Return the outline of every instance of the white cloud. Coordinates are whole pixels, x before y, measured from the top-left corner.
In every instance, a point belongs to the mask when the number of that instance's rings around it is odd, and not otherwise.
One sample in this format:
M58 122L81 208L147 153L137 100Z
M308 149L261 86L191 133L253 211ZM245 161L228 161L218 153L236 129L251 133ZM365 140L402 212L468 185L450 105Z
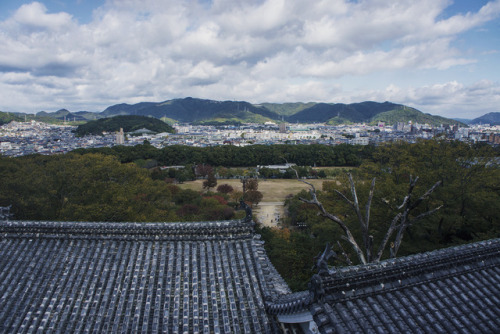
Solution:
M476 12L444 17L443 12L449 0L396 1L368 0L350 1L344 0L298 1L272 0L218 0L208 1L108 0L103 6L95 10L92 22L80 26L69 13L49 13L43 3L37 2L21 6L9 19L0 23L0 42L3 48L0 58L0 109L18 111L37 111L41 105L57 109L63 107L99 110L113 103L149 100L159 101L175 97L190 96L219 99L237 99L255 102L272 101L301 101L359 102L358 97L418 104L418 97L428 102L420 104L432 109L431 101L453 110L453 101L439 98L440 93L460 98L477 94L465 84L460 88L451 89L451 83L441 87L431 82L424 87L408 89L394 85L387 89L379 87L374 83L366 91L350 92L342 85L346 78L364 81L367 75L425 70L446 71L477 62L472 53L465 54L455 43L460 34L497 18L500 12L500 1L491 1ZM488 94L497 94L497 89L482 89L482 97L488 99ZM440 82L452 82L449 77Z
M354 93L351 95L354 101L364 100L389 101L408 105L416 108L425 113L438 114L447 117L453 118L458 117L471 119L492 111L500 111L500 83L487 80L482 80L468 85L455 81L453 81L425 86L404 88L391 84L384 90L377 90Z
M68 14L63 12L54 14L47 14L47 9L42 3L36 2L32 2L34 3L22 5L15 13L12 18L16 22L27 27L39 29L60 29L71 24L72 16Z

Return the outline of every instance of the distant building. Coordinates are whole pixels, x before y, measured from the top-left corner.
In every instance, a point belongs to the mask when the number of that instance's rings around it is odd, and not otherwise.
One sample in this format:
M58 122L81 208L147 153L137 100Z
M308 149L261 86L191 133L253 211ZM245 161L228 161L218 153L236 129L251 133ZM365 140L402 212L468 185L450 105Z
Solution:
M297 165L294 163L285 163L287 164L277 165L261 165L257 166L257 169L265 168L274 170L278 170L282 173L284 173L290 168Z
M280 123L279 126L279 132L282 133L286 133L287 131L287 124L285 123Z
M115 141L117 145L123 145L125 143L125 139L123 129L124 128L120 128L120 130L116 135L116 141Z
M500 134L490 133L488 137L488 142L492 144L496 144L496 145L500 144Z
M361 137L357 136L356 138L351 139L350 143L354 145L368 145L369 143L369 137Z
M398 122L394 124L394 130L399 131L404 131L405 125L405 123L403 122Z

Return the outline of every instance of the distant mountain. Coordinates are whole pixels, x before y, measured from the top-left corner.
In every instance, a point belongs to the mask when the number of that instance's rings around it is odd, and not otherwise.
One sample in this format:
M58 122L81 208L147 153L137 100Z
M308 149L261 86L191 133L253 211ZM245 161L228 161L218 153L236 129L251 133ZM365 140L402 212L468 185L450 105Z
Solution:
M78 119L93 120L104 117L98 113L94 112L84 111L79 111L77 112L72 113L72 116L74 116Z
M149 102L142 102L137 104L131 105L124 103L111 106L107 108L102 112L100 114L105 117L110 117L120 115L139 115L139 110L146 110L149 108L154 108L159 103ZM155 117L160 118L153 115L147 115ZM144 116L146 115L141 115Z
M500 112L492 112L471 120L469 124L485 124L496 125L500 125Z
M82 115L86 115L87 112L72 113L66 109L61 109L53 113L43 111L39 112L36 114L36 118L40 120L47 119L54 119L62 121L86 121L90 119L85 117Z
M25 120L23 118L11 113L4 112L0 111L0 126L8 123L12 121L21 121Z
M153 117L172 123L177 122L182 122L204 124L216 124L261 123L268 121L286 121L292 123L325 123L332 124L355 123L375 123L379 121L383 121L390 125L396 122L408 122L427 123L435 125L444 124L457 124L459 121L423 113L413 108L389 102L382 103L370 101L349 104L335 103L271 103L253 104L243 101L219 101L187 97L187 98L169 100L162 102L143 102L135 104L128 104L124 103L110 106L100 113L96 113L83 111L73 112L63 109L51 113L43 111L36 114L35 120L51 122L72 121L86 121L117 116L131 115ZM33 114L28 114L27 119L33 119ZM491 123L491 121L479 120L484 123Z
M427 123L435 125L444 124L455 124L459 122L453 120L422 113L416 109L389 102L380 103L371 101L348 104L335 104L319 103L303 110L288 117L288 122L326 122L330 124L355 123L359 122L374 123L379 121L383 121L389 124L393 124L397 122L406 122L411 121L419 123Z
M442 125L453 125L457 124L462 125L466 124L456 120L455 120L423 113L413 108L401 106L397 109L396 109L380 113L371 118L371 122L373 123L381 121L385 122L389 124L393 124L397 122L407 122L410 120L415 123L428 124L436 126Z
M312 107L318 103L311 102L307 103L298 102L296 103L280 103L282 104L274 103L263 103L255 106L260 106L266 108L271 111L281 116L290 116L297 113L301 111Z
M368 101L368 102L349 104L337 103L339 104L318 103L309 108L307 108L287 118L289 122L328 122L332 124L366 122L370 121L377 114L395 109L399 107L399 105L387 102L383 103L380 103Z
M471 119L459 118L452 118L455 120L464 124L470 124L471 120L472 121Z
M98 119L94 121L90 121L84 124L78 126L75 132L77 136L83 136L91 134L100 135L104 132L114 132L119 131L121 127L126 132L131 132L142 129L147 129L155 133L168 132L173 133L174 129L169 125L158 119L150 117L133 115L120 115L114 117Z
M126 104L120 104L109 107L101 113L106 117L118 115L132 115L151 116L157 118L165 117L182 122L190 122L208 120L255 122L260 122L279 118L277 114L264 107L256 106L244 101L219 101L189 98L176 99L158 103L145 102L132 105Z
M411 121L421 123L428 123L436 125L443 124L456 124L456 121L426 114L412 108L388 102L380 103L371 101L349 104L309 103L264 103L255 105L242 101L219 101L191 98L176 99L158 103L150 102L144 102L132 105L128 104L120 104L109 107L100 114L107 117L118 115L138 115L172 119L181 122L253 122L278 121L282 120L293 123L309 123L313 122L335 124L365 122L374 122L381 120L390 123Z

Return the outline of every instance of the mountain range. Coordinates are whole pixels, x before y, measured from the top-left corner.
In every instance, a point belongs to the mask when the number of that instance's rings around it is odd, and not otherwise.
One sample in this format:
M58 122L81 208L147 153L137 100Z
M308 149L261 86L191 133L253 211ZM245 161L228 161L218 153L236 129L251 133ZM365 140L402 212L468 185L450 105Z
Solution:
M406 106L389 102L380 103L371 101L349 104L307 103L295 103L275 104L271 103L253 104L243 101L219 101L189 98L171 100L159 103L144 102L132 105L126 104L120 104L109 107L100 114L107 117L119 115L139 115L160 118L166 118L181 122L226 121L256 122L261 123L268 121L284 121L292 123L324 123L335 124L364 122L369 123L375 123L379 121L384 121L392 124L396 122L406 122L410 120L420 123L430 123L434 125L445 124L458 124L456 120L447 119L437 116L432 116Z
M492 112L487 114L486 114L474 119L454 119L463 123L471 125L478 124L500 125L500 112Z
M118 104L107 107L104 111L98 113L85 111L73 112L63 109L51 113L43 111L36 114L36 120L85 121L121 115L128 115L147 116L161 119L172 122L196 122L200 124L207 122L244 122L263 123L267 121L297 123L323 123L334 124L357 123L363 122L375 124L380 121L390 124L401 122L427 123L432 125L449 124L464 124L461 121L428 114L404 105L387 102L382 103L369 101L349 104L337 103L270 103L254 104L243 101L219 101L187 97L187 98L169 100L162 102L143 102L135 104ZM500 122L500 113L491 113L493 118ZM479 122L492 124L495 122L483 120ZM24 118L24 114L17 113L16 116Z

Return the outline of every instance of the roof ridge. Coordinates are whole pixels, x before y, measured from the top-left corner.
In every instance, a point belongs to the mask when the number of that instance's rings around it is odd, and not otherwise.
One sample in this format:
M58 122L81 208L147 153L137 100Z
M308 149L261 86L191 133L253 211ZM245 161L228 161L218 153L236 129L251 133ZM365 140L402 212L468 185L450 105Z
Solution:
M314 275L309 284L309 290L283 295L267 303L268 312L272 314L286 314L296 312L304 309L319 299L320 301L326 294L330 298L345 299L362 294L374 293L380 290L396 289L402 285L420 284L425 281L433 280L454 274L458 271L476 271L478 266L483 268L500 263L500 238L421 253L399 258L386 260L376 263L339 268L335 268L323 273ZM468 263L479 263L479 265L467 266Z
M467 267L467 263L482 263L485 267L492 261L500 259L500 238L491 240L447 248L400 258L385 260L379 263L370 264L341 268L335 268L328 273L320 274L322 286L324 289L332 291L341 291L350 290L362 287L373 286L381 284L383 289L385 284L391 284L391 282L411 281L412 277L425 275L429 279L434 279L445 274L444 271L448 272L454 272L459 265Z
M229 239L251 238L255 234L253 221L243 220L192 222L80 222L36 221L4 221L0 223L0 231L4 236L17 237L75 238L121 239L156 240L174 239L178 240Z

